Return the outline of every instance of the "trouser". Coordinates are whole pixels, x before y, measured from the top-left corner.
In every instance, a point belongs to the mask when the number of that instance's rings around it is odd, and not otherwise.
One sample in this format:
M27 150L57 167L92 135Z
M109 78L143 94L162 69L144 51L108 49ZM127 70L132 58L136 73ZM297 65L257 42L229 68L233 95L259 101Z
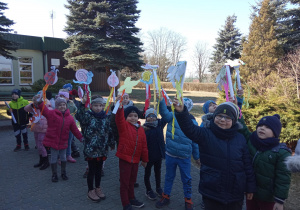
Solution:
M217 201L203 196L202 198L204 203L205 209L206 210L242 210L243 206L243 200L227 204L222 203ZM246 209L248 210L248 208Z
M71 142L71 149L72 153L74 151L79 151L79 149L76 144L75 141L75 139L74 136Z
M156 189L160 188L161 182L161 165L162 161L161 159L157 161L149 161L145 169L144 181L147 192L148 191L152 190L150 182L150 178L151 174L152 166L154 166L155 179L156 183Z
M275 202L271 202L261 201L257 199L253 198L252 200L247 200L246 202L247 210L273 210L273 209Z
M98 160L95 158L96 159L88 160L88 164L89 170L87 177L87 182L89 191L94 189L93 184L94 178L95 180L95 187L98 188L100 187L101 177L101 173L103 162L103 160Z
M119 159L119 163L120 183L120 194L122 205L123 206L125 206L129 204L131 199L132 200L135 199L134 190L134 183L136 183L137 176L138 170L138 163L130 163L121 159Z
M23 140L24 145L28 145L27 127L26 126L28 125L25 125L13 124L14 134L16 138L17 145L21 146L22 141L21 140L21 134L22 132Z
M60 150L58 150L51 148L51 156L50 163L52 164L57 163L58 156L59 156L61 161L64 162L62 161L66 161L66 149Z
M183 159L182 158L172 157L167 154L166 155L166 162L165 160L166 168L165 182L164 189L164 193L170 196L173 184L174 178L175 180L177 166L179 167L181 176L181 180L183 185L184 194L185 198L191 198L192 194L192 190L191 181L192 180L190 172L191 170L191 157Z
M42 157L47 157L47 152L43 144L44 136L45 138L45 133L34 132L34 136L36 144L39 154L40 155L42 155Z
M70 130L69 134L68 143L68 147L66 151L66 156L70 156L71 154L71 148L72 142L74 138L74 136Z

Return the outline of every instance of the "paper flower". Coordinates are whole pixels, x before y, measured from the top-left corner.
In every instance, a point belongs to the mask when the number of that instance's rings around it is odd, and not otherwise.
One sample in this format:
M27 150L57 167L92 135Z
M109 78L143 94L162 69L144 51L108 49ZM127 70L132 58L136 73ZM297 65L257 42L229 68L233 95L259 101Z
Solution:
M132 93L132 88L137 85L140 81L131 81L131 78L129 77L127 77L124 82L124 86L123 84L118 90L120 92L124 90L125 88L125 92L129 94Z
M56 66L51 66L51 71L46 73L44 77L44 79L46 82L46 84L50 85L54 85L57 81L58 80L57 73L58 72L60 71L54 67Z
M142 79L140 81L146 84L152 84L153 82L153 74L149 71L144 71L142 74Z
M167 72L168 72L167 79L171 82L172 82L173 87L176 88L176 84L175 83L176 81L180 81L182 77L184 77L186 69L186 61L179 61L181 62L177 62L175 66L170 66ZM182 83L184 82L182 81L181 81Z
M110 87L116 87L119 83L119 79L116 75L115 71L111 70L109 71L111 71L111 75L108 77L107 82Z
M245 64L242 60L238 59L232 60L228 59L228 61L227 59L225 65L229 65L231 67L239 67L241 65L245 65Z

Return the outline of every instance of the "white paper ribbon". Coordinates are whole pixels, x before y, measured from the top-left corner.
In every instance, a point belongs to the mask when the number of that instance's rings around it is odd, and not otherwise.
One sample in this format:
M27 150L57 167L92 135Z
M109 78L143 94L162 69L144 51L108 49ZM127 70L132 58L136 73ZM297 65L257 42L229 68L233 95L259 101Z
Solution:
M231 77L230 70L230 66L228 65L226 65L226 69L228 81L230 93L230 95L232 98L233 100L234 98L234 94L232 82Z

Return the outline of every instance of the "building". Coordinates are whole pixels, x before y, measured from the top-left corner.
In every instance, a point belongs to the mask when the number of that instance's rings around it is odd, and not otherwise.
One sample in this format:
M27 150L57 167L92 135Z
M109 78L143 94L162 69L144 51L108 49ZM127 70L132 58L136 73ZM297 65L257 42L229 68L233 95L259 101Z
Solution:
M1 91L7 92L15 88L21 89L22 88L29 88L34 82L43 78L46 72L50 71L50 66L55 65L59 71L58 76L68 80L72 80L75 79L75 70L65 68L67 62L63 56L63 50L67 48L68 44L64 42L64 40L60 38L44 37L39 37L15 34L5 34L5 39L19 43L19 49L11 54L18 59L16 60L7 59L0 55L0 85ZM109 90L106 73L102 72L93 72L94 74L93 81L90 86L91 91L105 91Z

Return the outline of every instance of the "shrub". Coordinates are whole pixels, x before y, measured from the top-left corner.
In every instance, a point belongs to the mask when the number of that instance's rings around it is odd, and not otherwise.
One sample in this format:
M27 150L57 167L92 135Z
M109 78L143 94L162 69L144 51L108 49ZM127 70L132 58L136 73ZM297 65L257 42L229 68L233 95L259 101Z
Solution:
M78 84L75 83L71 80L66 80L62 78L58 78L58 79L57 83L53 85L49 85L48 89L47 90L53 93L58 93L59 90L62 89L63 85L68 84L66 83L71 83L73 85L73 89L77 89ZM42 79L35 81L31 87L31 88L33 92L37 92L41 90L42 90L46 83L44 79Z

